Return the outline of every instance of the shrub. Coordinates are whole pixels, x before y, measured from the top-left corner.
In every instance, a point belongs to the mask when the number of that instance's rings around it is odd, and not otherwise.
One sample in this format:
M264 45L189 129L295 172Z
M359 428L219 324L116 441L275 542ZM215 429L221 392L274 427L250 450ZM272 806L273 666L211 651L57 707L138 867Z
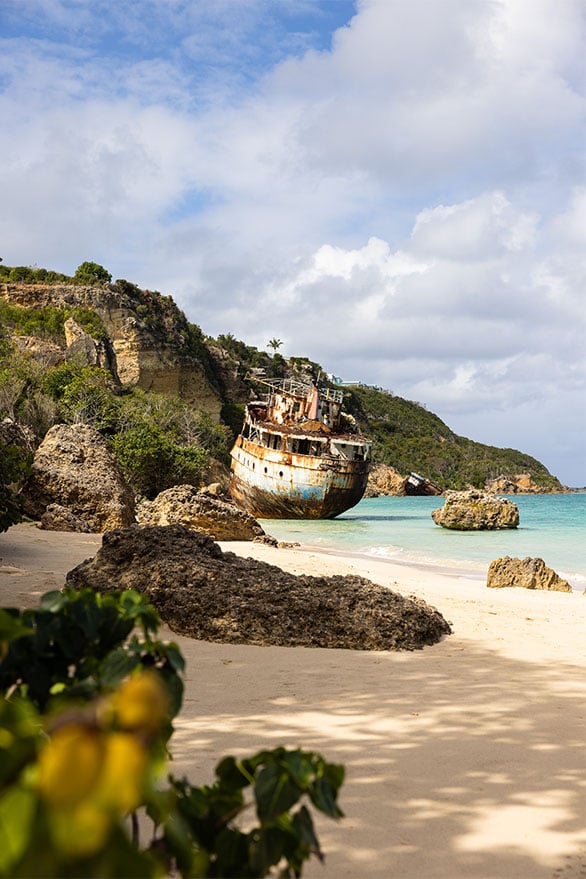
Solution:
M109 284L112 278L111 274L104 268L100 265L94 262L90 262L86 261L79 265L74 274L73 279L74 283L87 284Z
M46 594L37 610L0 609L0 688L4 693L0 706L0 838L0 876L89 877L154 877L178 873L183 877L265 877L275 865L283 877L301 876L304 863L313 854L323 859L308 805L335 819L343 816L336 799L345 774L342 766L327 763L319 754L279 747L240 760L228 755L218 763L213 784L198 786L169 774L164 781L168 740L173 733L172 720L182 704L184 660L177 646L155 640L160 618L143 597L132 591L101 596L88 590ZM148 845L140 844L138 809L154 822L154 831ZM257 821L243 831L238 817L253 806Z
M32 454L25 449L11 443L0 440L0 531L4 531L21 520L20 509L13 488L15 484L23 481L29 473L32 462Z
M160 492L175 485L183 483L199 484L207 461L207 453L204 449L180 445L159 427L144 422L119 433L113 438L113 451L125 477L136 493L150 499L154 498Z

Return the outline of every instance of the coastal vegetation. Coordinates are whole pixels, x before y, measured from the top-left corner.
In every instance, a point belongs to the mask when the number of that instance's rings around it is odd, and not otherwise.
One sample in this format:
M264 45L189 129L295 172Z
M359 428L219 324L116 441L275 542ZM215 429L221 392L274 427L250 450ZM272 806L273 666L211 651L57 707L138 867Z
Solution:
M251 392L262 393L264 376L325 381L328 377L318 362L299 356L286 359L278 352L282 340L270 338L271 355L226 333L212 339L186 317L169 295L142 289L123 278L112 283L110 273L97 263L83 262L71 277L39 268L0 266L0 282L6 283L6 293L0 297L0 331L4 342L0 357L0 417L13 419L31 431L38 444L52 423L90 423L107 437L125 476L138 495L151 498L160 491L180 482L200 483L215 468L229 465L229 448L242 423L244 405ZM562 489L560 483L540 462L519 450L492 447L455 434L441 419L420 404L402 398L380 388L358 385L345 388L345 408L353 415L361 431L373 439L373 462L387 465L405 475L415 470L443 490L482 486L501 475L528 474L534 485L545 491ZM179 390L161 392L120 381L106 356L113 351L112 330L104 321L111 307L123 308L135 335L132 345L144 343L150 355L172 352L179 371L199 370L210 393L218 401L215 413L196 399L184 400ZM99 365L66 345L66 323L70 318L102 352ZM46 353L42 343L57 345L62 354ZM96 304L101 296L110 297L102 311ZM3 485L10 483L11 473L4 474ZM11 453L3 455L8 468ZM7 498L5 516L10 516ZM7 291L13 285L16 296Z
M163 643L156 637L161 619L145 598L132 590L101 595L89 589L47 593L35 610L0 609L0 724L2 728L0 775L0 876L101 876L264 877L276 866L283 877L301 876L304 863L313 855L323 858L314 826L312 808L333 819L343 816L336 799L344 778L344 766L327 763L320 754L279 747L239 759L227 755L217 764L214 782L197 786L168 772L169 744L183 697L184 659L176 643ZM245 830L238 821L244 811L248 817Z
M560 490L561 484L540 462L523 452L513 449L492 447L457 435L436 415L417 402L409 401L379 389L358 386L350 389L346 404L364 431L374 439L374 461L390 465L401 473L417 472L436 483L443 489L482 488L486 482L504 474L528 473L544 490Z

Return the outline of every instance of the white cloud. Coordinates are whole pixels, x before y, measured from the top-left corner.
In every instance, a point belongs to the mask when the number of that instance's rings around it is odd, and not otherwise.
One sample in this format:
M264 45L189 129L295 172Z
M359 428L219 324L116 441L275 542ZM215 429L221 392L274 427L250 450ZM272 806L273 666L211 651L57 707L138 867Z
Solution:
M327 40L314 34L321 3L302 7L311 17L300 30L299 4L277 7L265 0L231 0L207 5L164 0L86 4L70 0L21 0L7 3L1 13L9 25L0 56L0 113L9 123L0 128L1 254L7 264L39 263L70 272L85 258L100 261L115 275L174 295L189 317L211 333L230 332L263 349L271 335L284 339L286 353L310 356L334 372L388 387L470 427L498 426L501 444L535 447L538 407L562 424L566 405L568 432L575 432L584 408L584 321L586 198L586 18L583 0L408 0L358 0L354 15ZM585 473L574 443L573 462Z

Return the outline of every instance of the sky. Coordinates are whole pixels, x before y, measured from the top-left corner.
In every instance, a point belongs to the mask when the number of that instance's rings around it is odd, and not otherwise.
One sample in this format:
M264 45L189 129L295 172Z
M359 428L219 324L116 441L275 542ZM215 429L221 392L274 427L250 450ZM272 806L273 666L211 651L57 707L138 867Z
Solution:
M114 276L172 296L188 317L210 336L226 333L268 352L269 339L281 339L283 356L306 356L340 378L376 385L428 407L457 433L493 445L520 449L540 460L567 486L586 486L586 0L17 0L0 0L0 252L6 265L36 265L71 274L82 261L98 262Z

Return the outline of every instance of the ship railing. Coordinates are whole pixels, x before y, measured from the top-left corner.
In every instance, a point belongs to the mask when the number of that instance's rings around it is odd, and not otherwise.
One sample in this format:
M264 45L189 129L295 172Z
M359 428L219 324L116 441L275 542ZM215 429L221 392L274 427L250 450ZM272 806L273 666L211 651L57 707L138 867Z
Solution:
M253 379L258 383L266 386L274 393L288 394L293 396L306 398L314 386L309 382L305 382L292 378L282 378L268 379L257 376L251 376L250 373L245 377ZM319 389L320 397L324 400L331 402L340 404L343 400L344 394L343 390L323 387Z
M342 403L344 395L344 392L338 389L325 388L321 388L319 392L322 399L335 403Z

